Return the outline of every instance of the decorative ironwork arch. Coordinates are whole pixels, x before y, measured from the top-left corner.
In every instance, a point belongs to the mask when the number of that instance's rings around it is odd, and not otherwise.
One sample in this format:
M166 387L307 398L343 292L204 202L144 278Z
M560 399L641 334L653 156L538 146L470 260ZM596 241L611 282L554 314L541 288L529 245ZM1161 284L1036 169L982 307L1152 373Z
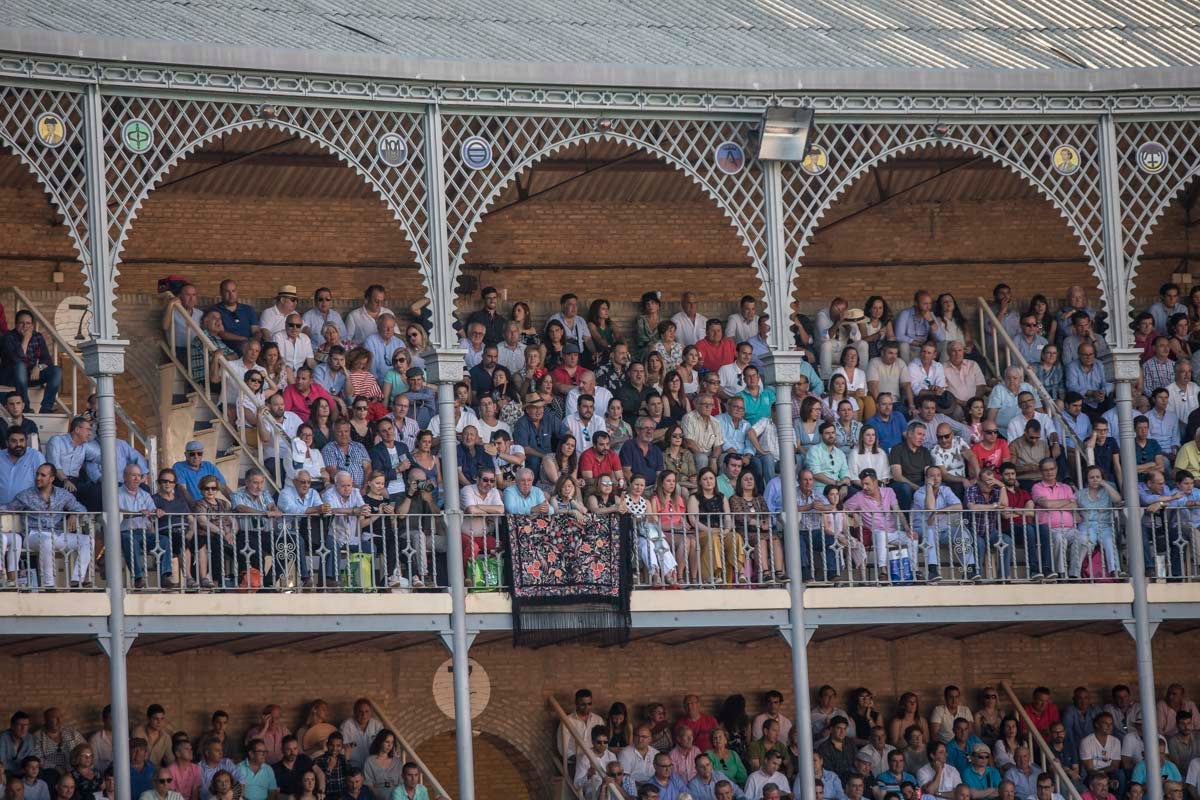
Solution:
M769 283L765 261L765 228L761 173L756 163L748 159L739 173L729 174L719 170L713 157L716 147L728 140L745 146L750 125L742 122L625 118L605 120L603 126L594 118L549 117L499 118L495 131L488 127L492 118L471 115L449 116L445 119L445 143L448 238L450 247L451 287L456 287L474 231L502 191L526 169L556 152L576 144L600 141L621 142L658 158L687 175L724 213L744 244L764 294ZM461 152L465 142L475 136L485 136L492 144L493 162L476 171L464 164ZM449 297L440 313L453 313L453 297Z
M420 113L355 111L342 108L268 107L249 104L132 97L106 97L106 150L109 168L109 203L113 211L109 235L113 267L112 281L116 283L120 256L141 206L172 169L198 149L226 134L257 128L267 128L289 132L322 148L355 172L388 207L406 235L422 278L422 292L430 294L430 267L425 200L423 136ZM407 160L397 168L382 163L376 149L377 137L390 132L402 132L408 147ZM143 120L154 132L149 150L141 155L129 152L122 141L121 126L133 120Z
M1036 126L973 125L953 126L939 135L927 125L908 123L887 125L868 123L822 127L812 142L828 153L828 167L822 174L810 175L799 165L789 165L784 176L784 206L789 226L787 246L789 287L793 291L801 272L803 254L819 227L820 220L847 189L876 166L905 153L940 146L985 158L1019 175L1055 207L1070 226L1083 249L1097 281L1103 303L1108 304L1110 291L1103 268L1103 240L1100 207L1099 167L1094 127L1083 124ZM1051 151L1060 144L1076 148L1082 161L1077 171L1069 175L1058 174L1050 164Z
M78 94L61 90L36 89L8 86L0 90L0 145L21 161L39 184L57 213L62 217L81 265L87 293L91 296L92 286L87 221L87 194L85 182L85 143L83 109ZM54 147L37 140L34 127L43 114L56 114L64 124L62 140Z
M1200 119L1179 119L1167 121L1140 121L1117 124L1117 155L1119 166L1120 204L1122 215L1122 243L1124 255L1124 285L1130 308L1133 307L1134 287L1143 254L1151 236L1172 202L1195 181L1200 179ZM1167 162L1159 172L1146 172L1138 167L1138 149L1147 143L1157 143L1166 148Z

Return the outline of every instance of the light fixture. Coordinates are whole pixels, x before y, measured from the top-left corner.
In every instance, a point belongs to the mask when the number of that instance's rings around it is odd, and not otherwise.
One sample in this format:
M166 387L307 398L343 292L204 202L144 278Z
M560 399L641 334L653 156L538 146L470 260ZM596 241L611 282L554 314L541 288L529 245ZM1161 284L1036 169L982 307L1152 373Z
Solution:
M761 161L802 161L808 153L809 140L812 132L814 115L812 109L770 107L764 111L757 143L757 158Z

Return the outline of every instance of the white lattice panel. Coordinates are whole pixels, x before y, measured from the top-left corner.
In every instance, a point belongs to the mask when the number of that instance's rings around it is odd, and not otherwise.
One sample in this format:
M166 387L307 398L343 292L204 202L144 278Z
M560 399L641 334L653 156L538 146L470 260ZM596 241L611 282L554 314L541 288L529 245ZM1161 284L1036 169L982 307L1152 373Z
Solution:
M822 147L829 157L825 172L810 175L797 164L785 164L783 194L786 234L786 250L793 282L799 279L803 287L802 257L826 212L854 182L866 176L870 169L898 156L925 148L941 146L948 155L974 155L984 157L1022 176L1057 208L1074 231L1104 292L1102 248L1103 244L1099 170L1095 125L1080 123L1046 125L952 124L940 135L928 124L908 123L866 123L817 125L811 144ZM1054 148L1068 144L1080 152L1080 167L1070 175L1059 174L1051 164Z
M1170 121L1153 121L1122 123L1117 125L1117 150L1122 218L1122 232L1126 274L1126 288L1132 303L1133 287L1142 254L1156 225L1172 201L1184 191L1200 172L1200 121L1189 119ZM1166 149L1166 162L1159 172L1150 172L1138 167L1138 149L1148 143L1158 143Z
M141 205L175 165L199 148L227 133L258 127L269 127L313 142L357 172L390 208L408 238L428 292L430 263L426 201L424 140L421 113L370 111L341 108L275 105L265 109L260 104L120 96L104 98L105 145L108 170L108 194L111 217L110 239L116 263ZM399 133L408 145L407 159L395 168L380 160L377 140L386 133ZM143 153L132 152L122 141L122 126L133 120L142 120L153 131L150 147Z
M685 173L719 206L742 239L763 287L766 283L763 198L761 171L749 157L741 171L730 175L718 168L714 157L717 146L731 140L745 149L750 126L739 122L628 118L612 118L610 127L601 128L593 118L550 116L545 117L446 115L444 125L447 231L451 269L451 287L455 286L476 226L506 186L542 158L575 144L602 140L622 142L659 158ZM481 169L472 169L462 160L462 144L477 135L491 142L492 162Z
M0 143L17 156L30 170L45 190L56 210L62 215L80 259L86 265L89 261L87 219L87 196L85 180L85 135L81 95L60 90L36 89L8 86L0 89ZM50 146L40 141L34 130L41 116L50 113L62 121L62 138L58 146Z

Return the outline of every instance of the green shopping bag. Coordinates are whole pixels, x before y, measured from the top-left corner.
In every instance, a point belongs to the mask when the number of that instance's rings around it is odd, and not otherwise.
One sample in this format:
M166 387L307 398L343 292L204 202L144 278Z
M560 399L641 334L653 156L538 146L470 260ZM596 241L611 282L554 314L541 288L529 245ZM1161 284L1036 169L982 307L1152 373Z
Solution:
M351 591L373 591L375 587L372 555L368 553L349 553L346 558L346 566L341 573L340 578L342 587Z
M503 570L502 555L487 555L471 559L468 564L468 576L472 582L472 591L498 591L501 585L501 578Z

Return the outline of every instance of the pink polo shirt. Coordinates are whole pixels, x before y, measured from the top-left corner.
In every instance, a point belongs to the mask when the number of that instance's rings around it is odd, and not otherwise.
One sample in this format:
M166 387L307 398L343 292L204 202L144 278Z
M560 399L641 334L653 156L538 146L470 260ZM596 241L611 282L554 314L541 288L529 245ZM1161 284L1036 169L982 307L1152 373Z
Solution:
M1066 483L1058 482L1052 487L1040 481L1032 487L1031 494L1036 507L1039 499L1057 500L1074 500L1075 492ZM1038 525L1046 525L1051 528L1075 528L1075 521L1073 512L1068 510L1051 510L1047 511L1038 511L1036 515Z

